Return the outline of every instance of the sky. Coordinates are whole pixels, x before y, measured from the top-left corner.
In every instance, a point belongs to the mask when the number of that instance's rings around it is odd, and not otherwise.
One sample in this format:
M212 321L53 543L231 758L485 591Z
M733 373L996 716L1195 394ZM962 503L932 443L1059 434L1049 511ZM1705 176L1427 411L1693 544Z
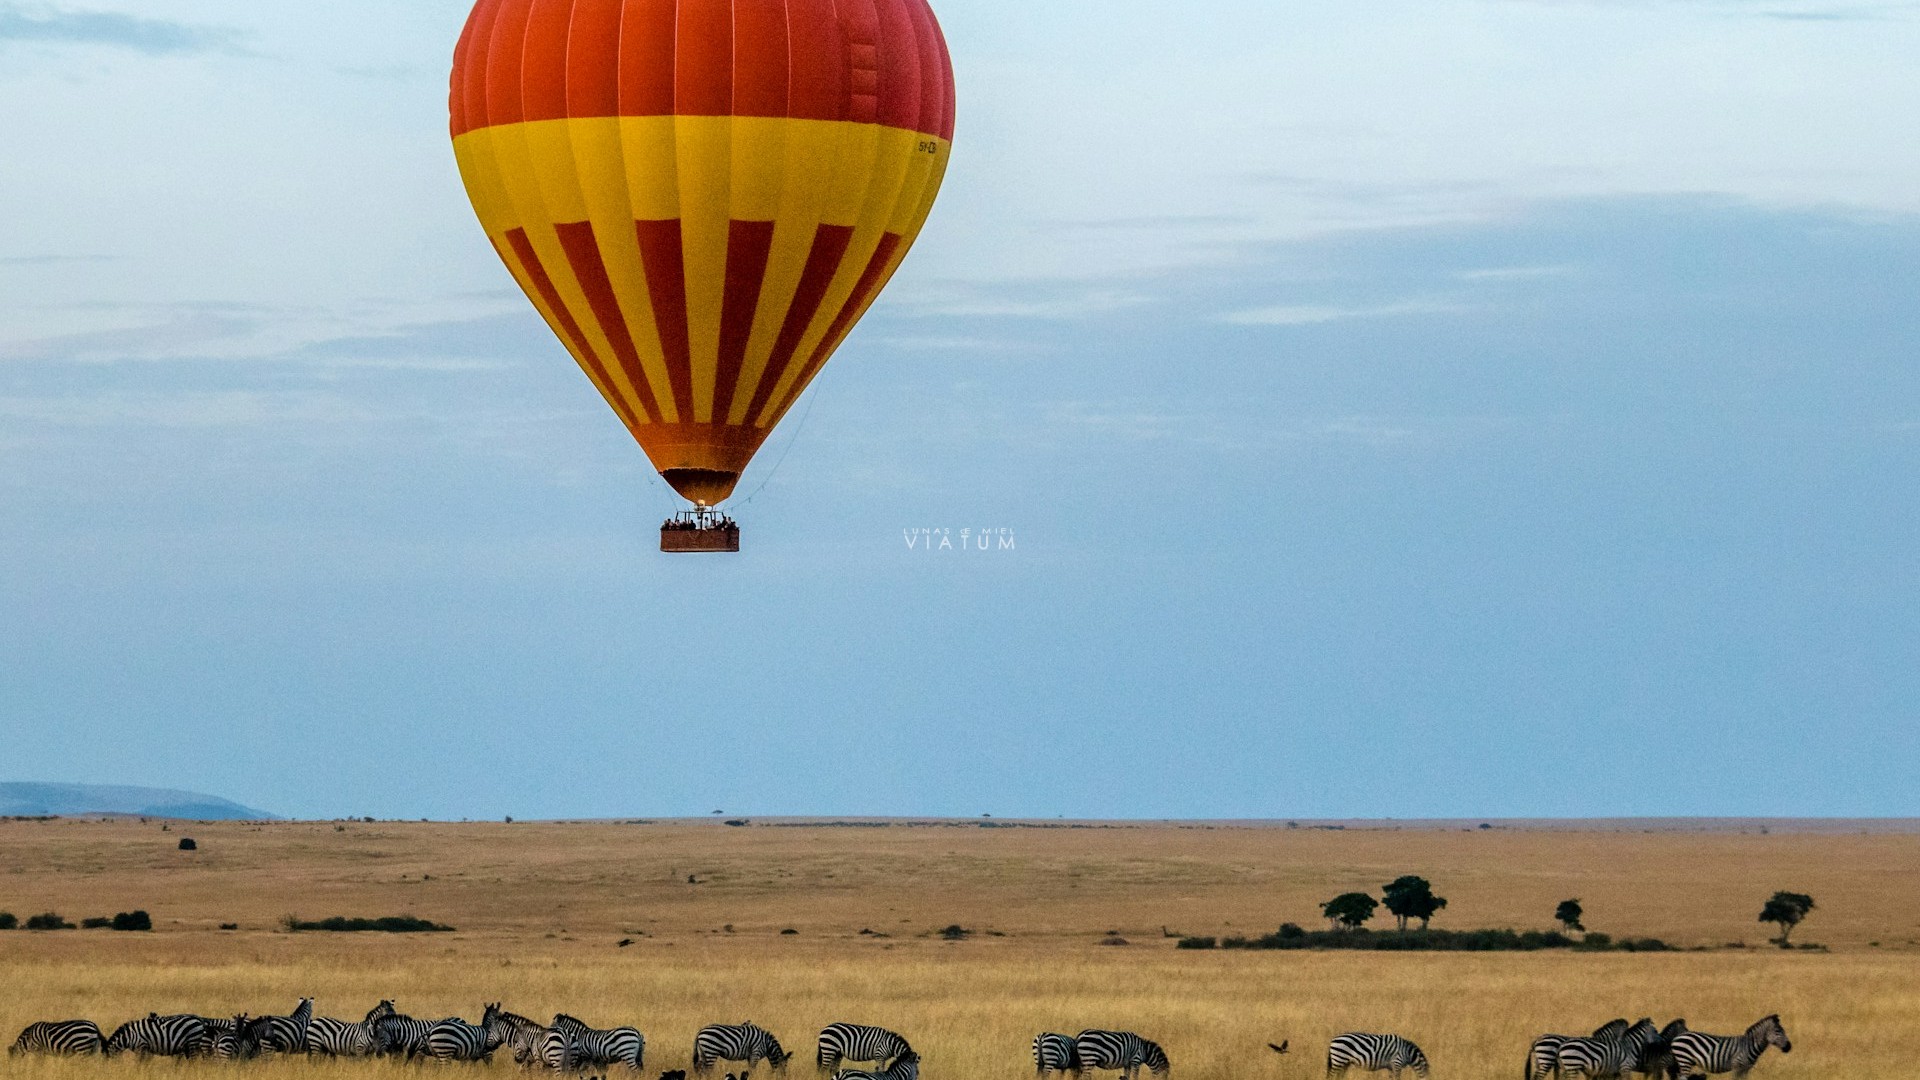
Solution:
M464 198L446 136L445 79L466 6L457 0L0 2L0 747L0 779L143 784L203 790L287 815L449 818L818 814L1175 818L1920 815L1920 543L1920 4L1794 0L1346 0L1342 3L934 0L956 63L960 124L942 200L902 271L748 472L732 508L745 530L739 557L663 557L654 530L676 500L501 269ZM993 531L992 551L927 549L921 529Z

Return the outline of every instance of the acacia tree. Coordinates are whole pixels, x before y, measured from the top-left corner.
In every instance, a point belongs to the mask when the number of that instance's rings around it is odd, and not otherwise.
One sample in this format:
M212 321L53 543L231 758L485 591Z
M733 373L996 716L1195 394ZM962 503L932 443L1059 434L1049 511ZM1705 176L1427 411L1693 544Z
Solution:
M1555 910L1554 917L1569 932L1579 931L1584 932L1585 928L1582 923L1583 909L1579 900L1575 898L1561 901Z
M1447 900L1434 894L1428 880L1415 875L1405 875L1383 887L1384 906L1398 919L1398 929L1405 931L1409 917L1421 920L1421 929L1425 931L1432 916L1447 906Z
M1366 893L1350 892L1336 897L1322 905L1324 917L1328 918L1334 929L1354 929L1360 927L1373 916L1379 903Z
M1788 947L1788 939L1792 930L1816 906L1811 895L1778 890L1764 905L1757 921L1765 923L1774 923L1780 926L1781 932L1778 942L1783 948Z

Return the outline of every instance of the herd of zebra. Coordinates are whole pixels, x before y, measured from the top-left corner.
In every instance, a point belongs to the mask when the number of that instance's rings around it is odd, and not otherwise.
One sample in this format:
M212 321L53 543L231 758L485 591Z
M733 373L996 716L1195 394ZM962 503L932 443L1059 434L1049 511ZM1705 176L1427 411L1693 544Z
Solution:
M154 1014L122 1025L107 1036L89 1019L32 1023L20 1034L8 1053L115 1054L226 1059L298 1054L334 1057L398 1056L446 1061L485 1061L504 1046L521 1065L577 1073L619 1064L636 1073L644 1066L645 1038L635 1027L597 1029L563 1013L544 1025L489 1003L477 1025L458 1018L418 1020L397 1012L391 999L382 1001L357 1022L313 1016L313 999L305 997L290 1015L222 1018ZM1523 1080L1630 1080L1635 1073L1657 1080L1698 1080L1725 1072L1744 1078L1770 1045L1789 1053L1792 1045L1777 1015L1768 1015L1737 1036L1716 1036L1690 1030L1682 1019L1658 1029L1650 1018L1608 1021L1588 1036L1542 1035L1529 1048ZM1162 1046L1132 1032L1090 1029L1073 1036L1047 1031L1034 1037L1031 1048L1037 1078L1065 1072L1078 1079L1086 1070L1117 1070L1122 1080L1134 1080L1141 1069L1164 1079L1172 1069ZM815 1066L835 1080L918 1080L920 1058L905 1038L885 1028L834 1022L819 1033ZM771 1033L751 1023L707 1025L693 1039L692 1070L697 1076L710 1074L719 1061L742 1063L741 1080L762 1061L782 1071L792 1056ZM1388 1072L1396 1080L1407 1070L1426 1080L1432 1067L1423 1051L1409 1039L1391 1034L1346 1033L1329 1040L1326 1074L1343 1077L1350 1069ZM659 1080L687 1080L686 1070L663 1071ZM872 1070L842 1068L843 1063L873 1064ZM1268 1047L1285 1055L1286 1042Z
M1790 1053L1792 1044L1777 1014L1761 1018L1739 1036L1718 1036L1690 1030L1684 1019L1677 1019L1658 1029L1649 1017L1630 1025L1621 1017L1597 1028L1590 1036L1542 1035L1530 1047L1525 1067L1525 1080L1573 1080L1626 1078L1630 1072L1668 1080L1703 1078L1711 1074L1731 1073L1744 1078L1770 1045Z

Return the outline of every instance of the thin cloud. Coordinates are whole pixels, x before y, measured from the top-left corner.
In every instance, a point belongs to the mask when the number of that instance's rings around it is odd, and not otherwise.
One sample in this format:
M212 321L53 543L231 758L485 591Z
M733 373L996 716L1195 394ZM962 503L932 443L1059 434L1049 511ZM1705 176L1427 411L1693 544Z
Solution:
M1303 305L1277 305L1236 312L1223 316L1221 321L1236 325L1259 326L1301 326L1353 320L1461 313L1470 309L1460 304L1440 301L1405 301L1391 304L1367 306Z
M51 7L24 8L16 4L0 5L0 42L20 42L65 45L96 45L122 48L150 55L169 55L240 52L238 33L222 27L146 18L113 12L63 10Z

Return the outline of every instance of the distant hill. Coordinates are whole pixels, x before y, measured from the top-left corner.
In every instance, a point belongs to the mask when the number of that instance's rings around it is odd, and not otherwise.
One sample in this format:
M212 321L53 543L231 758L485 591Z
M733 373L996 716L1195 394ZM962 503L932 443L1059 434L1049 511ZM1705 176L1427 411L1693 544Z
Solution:
M0 816L75 816L108 814L200 820L272 819L274 815L213 796L183 791L127 786L38 783L0 783Z

